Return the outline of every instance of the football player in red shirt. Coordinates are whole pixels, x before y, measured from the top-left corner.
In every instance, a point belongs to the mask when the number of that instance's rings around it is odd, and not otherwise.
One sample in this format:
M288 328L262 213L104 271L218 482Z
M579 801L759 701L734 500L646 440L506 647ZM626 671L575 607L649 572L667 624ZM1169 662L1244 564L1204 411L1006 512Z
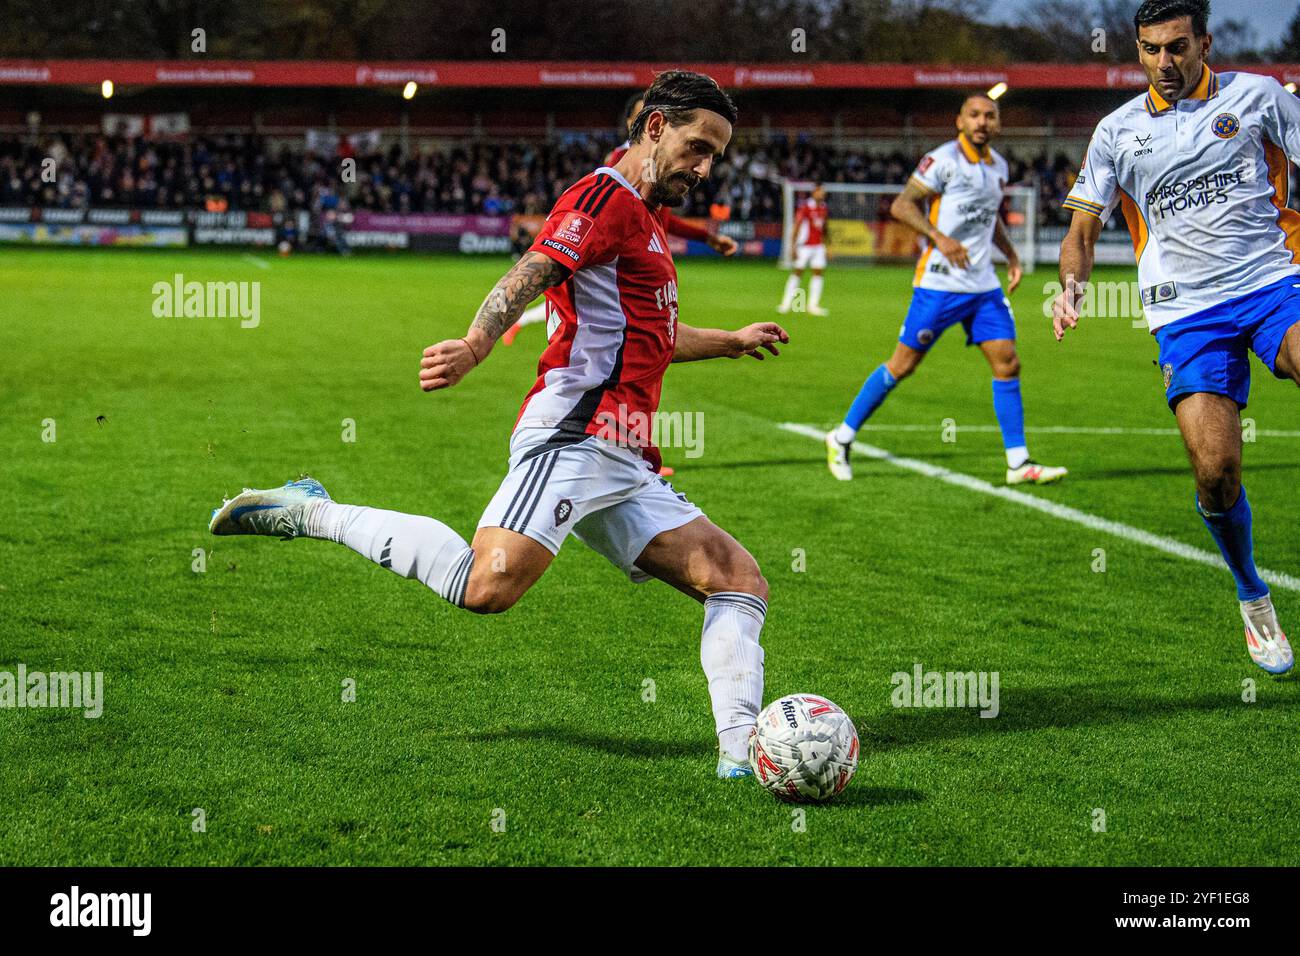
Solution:
M813 274L809 284L809 296L807 310L810 314L821 316L829 314L820 305L824 271L827 261L827 253L824 241L828 212L825 201L826 193L824 188L818 183L809 199L802 203L796 212L794 226L794 264L786 285L782 302L777 311L784 314L790 311L799 288L804 270L811 267Z
M660 457L650 438L664 373L671 362L775 354L788 337L781 326L763 321L736 331L694 328L678 322L676 270L666 241L665 207L679 204L705 176L730 140L737 111L729 97L706 75L671 70L660 75L646 92L647 103L633 124L630 148L614 167L602 167L578 182L560 198L532 247L487 295L466 335L437 343L424 350L418 381L425 392L454 386L488 357L497 340L536 295L544 291L558 321L511 436L509 471L479 522L472 544L436 519L334 502L319 483L308 477L274 490L247 491L213 512L212 533L316 537L340 542L401 576L419 580L455 606L481 613L505 612L540 579L570 532L639 582L655 577L705 605L700 657L708 682L719 743L718 777L750 776L747 742L762 704L763 652L759 639L766 613L767 585L751 553L654 472Z

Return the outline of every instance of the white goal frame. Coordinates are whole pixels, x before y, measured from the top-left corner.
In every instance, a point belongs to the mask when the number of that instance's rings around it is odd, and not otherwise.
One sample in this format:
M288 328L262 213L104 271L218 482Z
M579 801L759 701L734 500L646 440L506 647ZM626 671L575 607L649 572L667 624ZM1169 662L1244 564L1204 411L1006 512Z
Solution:
M1022 186L1013 186L1005 189L1005 195L1022 199L1026 221L1023 229L1011 230L1012 238L1020 257L1022 266L1026 274L1033 272L1036 266L1038 197L1036 189ZM793 261L794 219L795 193L811 191L817 183L813 181L793 180L782 180L782 211L783 217L781 250L779 260L781 268L790 269ZM905 186L900 184L840 183L824 182L820 184L827 193L843 193L884 196L901 194ZM993 252L994 261L1001 264L1006 260L995 248Z

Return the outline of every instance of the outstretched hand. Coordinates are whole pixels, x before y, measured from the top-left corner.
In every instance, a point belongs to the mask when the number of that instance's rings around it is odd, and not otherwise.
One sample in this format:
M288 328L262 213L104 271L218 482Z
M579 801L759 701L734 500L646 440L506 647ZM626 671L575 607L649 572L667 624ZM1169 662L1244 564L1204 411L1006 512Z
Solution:
M738 330L733 334L735 340L732 351L727 357L736 358L747 355L760 360L765 358L762 351L764 349L774 355L780 355L776 343L789 343L788 333L778 324L771 322L759 322Z
M705 241L714 251L724 256L732 256L737 252L738 246L737 242L729 236L718 234L710 234Z

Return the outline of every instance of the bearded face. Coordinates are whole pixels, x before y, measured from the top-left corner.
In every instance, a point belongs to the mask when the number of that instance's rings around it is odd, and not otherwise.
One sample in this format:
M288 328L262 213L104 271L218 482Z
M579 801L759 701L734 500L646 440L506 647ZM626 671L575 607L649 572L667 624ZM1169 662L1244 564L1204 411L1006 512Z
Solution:
M724 117L705 109L698 109L677 125L669 123L663 113L654 110L647 120L644 135L654 143L648 156L642 160L636 176L637 185L649 184L647 201L655 205L677 207L684 203L692 190L708 177L715 160L721 156L731 138L732 126Z
M653 168L661 172L651 185L649 200L652 204L674 207L681 206L686 200L690 193L702 180L690 169L671 171L668 164L672 160L666 156L667 151L663 145L657 147L652 155Z

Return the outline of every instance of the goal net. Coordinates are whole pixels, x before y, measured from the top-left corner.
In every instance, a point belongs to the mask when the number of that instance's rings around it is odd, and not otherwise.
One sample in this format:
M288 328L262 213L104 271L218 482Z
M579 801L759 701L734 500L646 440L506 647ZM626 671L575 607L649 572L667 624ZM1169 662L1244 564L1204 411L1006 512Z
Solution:
M825 240L828 253L835 264L915 263L921 252L920 237L910 228L891 217L890 208L894 198L903 191L903 185L840 183L823 183L829 213ZM1005 192L1002 217L1025 271L1034 271L1036 248L1037 193L1028 187L1010 187ZM811 196L815 183L785 180L783 184L783 228L780 261L782 267L789 268L793 263L794 216L797 205ZM1003 263L1004 257L995 249L994 262Z

